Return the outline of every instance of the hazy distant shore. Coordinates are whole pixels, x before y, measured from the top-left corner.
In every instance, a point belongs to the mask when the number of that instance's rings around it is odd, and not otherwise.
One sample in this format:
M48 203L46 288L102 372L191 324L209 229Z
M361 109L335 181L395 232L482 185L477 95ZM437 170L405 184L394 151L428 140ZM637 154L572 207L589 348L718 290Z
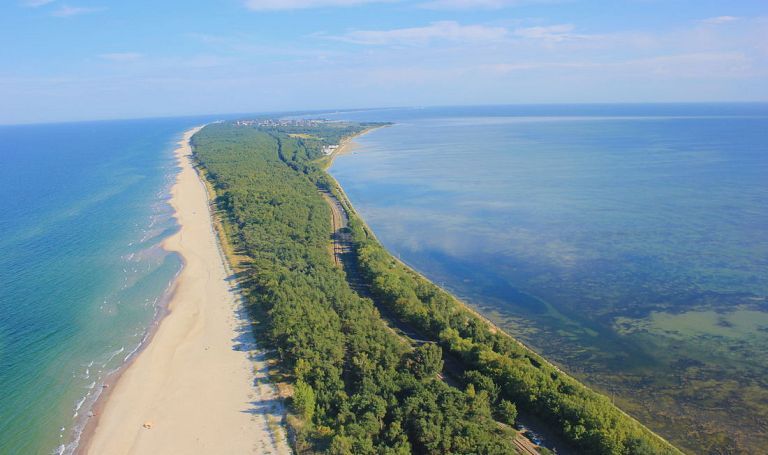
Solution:
M96 419L84 434L78 453L99 454L213 453L232 454L259 452L289 453L285 436L273 422L282 417L274 388L264 380L254 387L255 375L265 375L266 363L256 359L249 324L238 317L239 297L231 282L213 227L206 188L191 163L190 138L201 128L195 128L186 132L175 153L181 169L173 188L171 202L181 229L163 243L165 249L181 254L185 264L176 281L167 312L147 344L109 389L109 395L96 410Z
M355 135L347 138L342 141L334 152L329 155L327 160L324 164L325 169L328 170L332 165L336 157L354 152L355 149L360 145L354 141L373 131L390 126L390 125L382 126L370 127Z

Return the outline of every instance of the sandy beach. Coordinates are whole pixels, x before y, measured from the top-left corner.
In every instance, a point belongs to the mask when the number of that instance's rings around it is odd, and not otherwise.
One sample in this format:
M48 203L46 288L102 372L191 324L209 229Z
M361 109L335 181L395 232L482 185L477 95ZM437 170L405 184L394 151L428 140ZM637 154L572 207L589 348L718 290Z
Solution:
M108 398L97 416L96 424L80 452L94 455L149 454L242 454L259 453L286 454L290 453L280 421L283 412L275 388L266 381L266 364L254 345L249 326L239 316L239 298L222 257L213 228L205 187L191 163L189 140L199 127L186 132L176 152L181 170L172 191L171 203L181 228L179 232L166 240L164 247L181 255L185 264L177 280L168 311L151 340L110 390Z

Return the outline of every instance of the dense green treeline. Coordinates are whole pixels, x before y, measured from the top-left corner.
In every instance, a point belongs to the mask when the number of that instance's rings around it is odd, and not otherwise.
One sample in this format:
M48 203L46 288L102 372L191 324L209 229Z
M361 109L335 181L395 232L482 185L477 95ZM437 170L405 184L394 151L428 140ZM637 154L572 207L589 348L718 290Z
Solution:
M328 176L311 161L321 155L321 145L337 142L343 137L360 132L365 126L350 124L326 124L311 128L237 126L228 122L207 126L192 138L195 156L214 188L217 206L226 214L222 224L228 238L247 261L240 266L241 283L251 308L266 319L265 335L276 350L284 370L288 372L294 385L292 426L296 432L295 445L300 453L323 452L338 454L476 453L481 454L516 454L511 443L511 430L495 421L491 412L496 398L479 385L460 390L445 384L436 376L442 368L442 350L435 342L412 348L387 327L372 302L357 295L349 286L343 272L335 266L329 253L330 210L316 188L329 186ZM516 409L507 403L507 420Z

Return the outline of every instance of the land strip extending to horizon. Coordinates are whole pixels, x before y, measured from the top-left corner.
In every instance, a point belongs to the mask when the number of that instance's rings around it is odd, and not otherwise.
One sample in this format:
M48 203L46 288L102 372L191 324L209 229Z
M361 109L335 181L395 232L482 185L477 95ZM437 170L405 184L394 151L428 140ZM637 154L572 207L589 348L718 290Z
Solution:
M323 168L325 147L372 127L370 123L245 121L212 125L194 137L195 156L215 190L223 227L237 255L249 258L242 274L248 306L263 327L260 338L278 353L281 380L292 385L291 412L288 419L297 452L370 453L386 449L407 453L514 453L516 405L545 421L578 452L615 454L680 453L671 445L613 406L608 399L584 386L476 315L463 304L389 255L357 215ZM353 253L371 297L357 293L350 277L343 273L331 254L332 213L322 193L331 191L340 200L351 219L344 233L350 235ZM411 344L391 328L378 311L385 308L402 323L417 328L423 339ZM452 385L443 380L444 358L460 365L451 374L458 378ZM343 247L338 253L350 255Z
M185 263L174 286L166 315L142 351L122 372L86 429L78 452L85 454L150 454L173 453L196 454L291 453L279 421L283 418L282 402L277 398L277 390L265 379L268 367L263 355L255 346L249 320L243 317L237 285L227 267L215 232L206 189L192 162L190 139L202 126L186 131L175 153L180 168L170 201L181 229L163 243L165 249L178 253Z

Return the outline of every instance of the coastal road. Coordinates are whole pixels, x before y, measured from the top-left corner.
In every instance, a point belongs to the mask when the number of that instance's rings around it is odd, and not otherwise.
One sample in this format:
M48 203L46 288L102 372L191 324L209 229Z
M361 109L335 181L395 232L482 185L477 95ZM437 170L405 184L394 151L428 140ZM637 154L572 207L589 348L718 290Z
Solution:
M333 254L335 262L338 267L344 267L344 255L352 252L352 244L351 235L343 229L348 226L348 218L346 212L343 208L338 200L329 192L321 191L321 193L331 209L332 213L332 228Z
M379 303L371 293L370 287L363 278L360 272L354 250L354 245L351 234L347 231L348 223L348 214L337 198L331 192L321 191L321 193L331 209L332 213L332 239L334 260L337 266L344 270L348 282L351 288L362 297L370 298L389 327L399 336L413 346L420 345L429 342L423 339L415 328L398 320L389 308Z

